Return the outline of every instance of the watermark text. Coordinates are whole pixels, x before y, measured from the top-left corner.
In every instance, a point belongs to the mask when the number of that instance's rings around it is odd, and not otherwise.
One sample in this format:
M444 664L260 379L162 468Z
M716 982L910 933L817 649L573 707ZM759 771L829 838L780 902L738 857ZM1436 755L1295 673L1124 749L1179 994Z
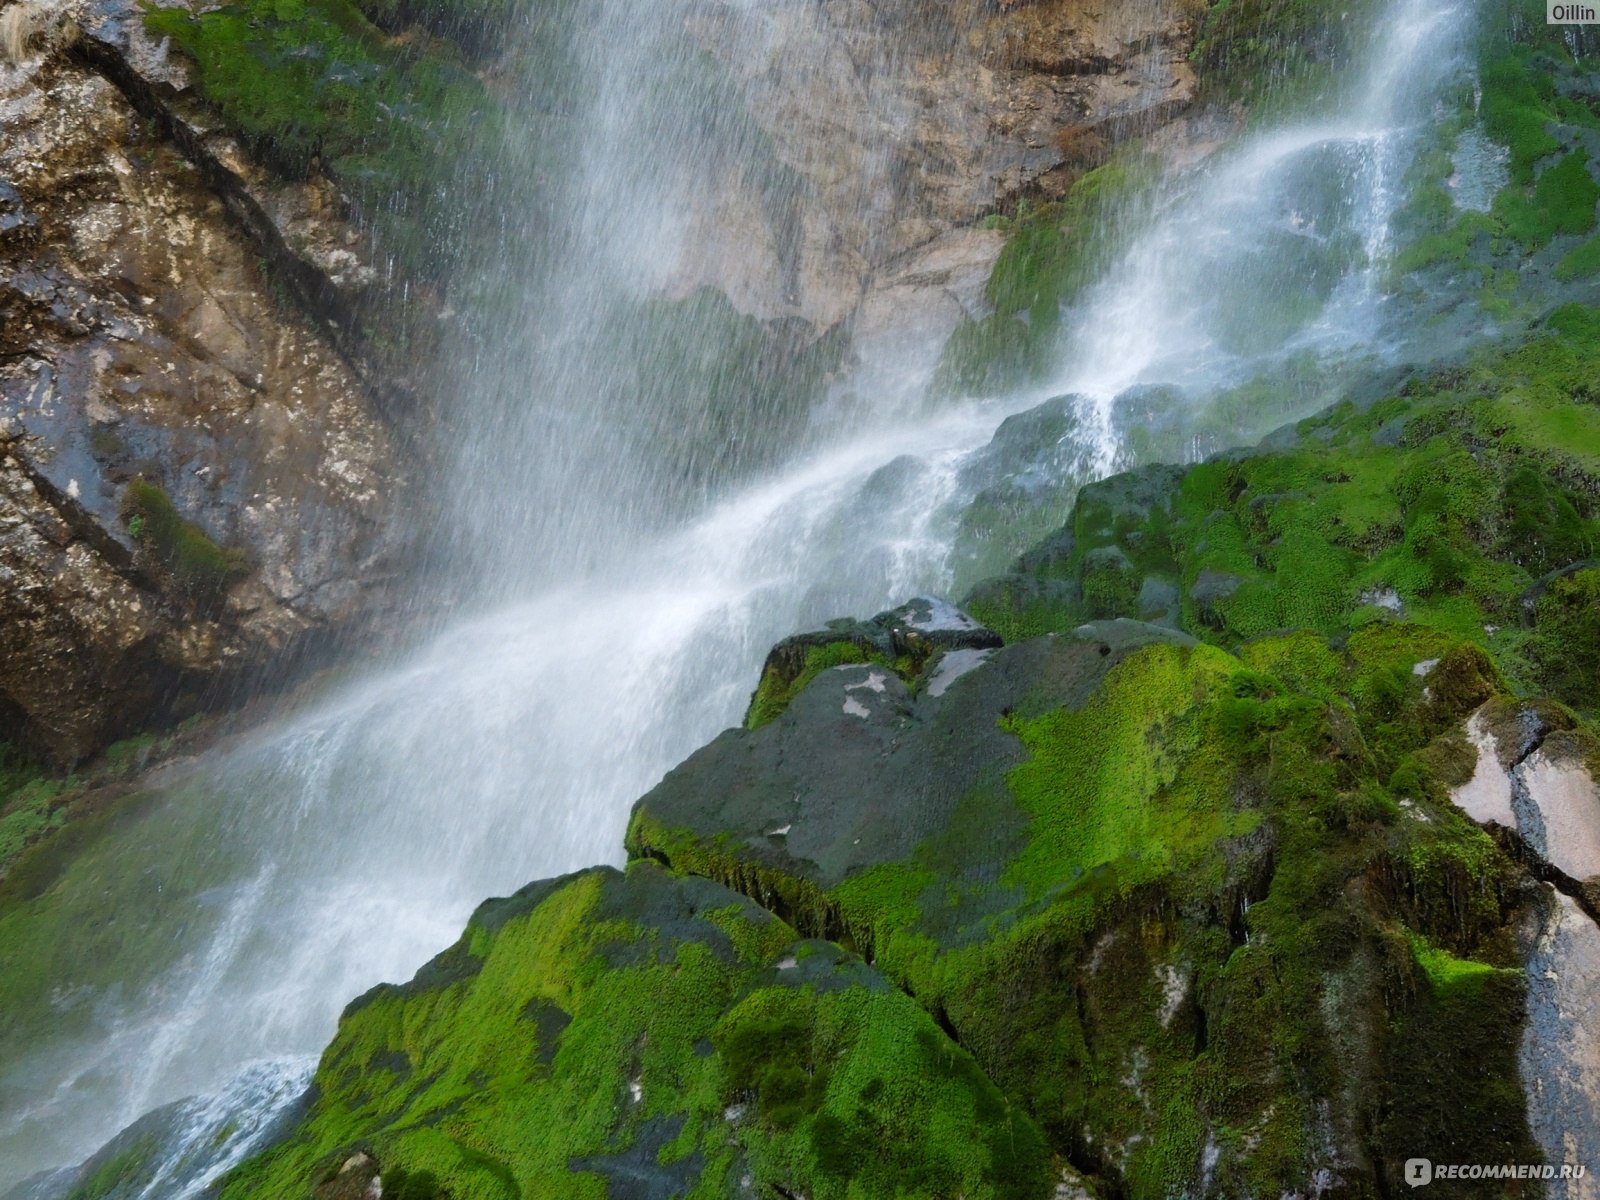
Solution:
M1426 1158L1411 1158L1404 1165L1403 1180L1412 1187L1421 1187L1440 1180L1576 1180L1586 1177L1586 1166L1578 1164L1531 1164L1527 1163L1471 1164L1436 1164Z

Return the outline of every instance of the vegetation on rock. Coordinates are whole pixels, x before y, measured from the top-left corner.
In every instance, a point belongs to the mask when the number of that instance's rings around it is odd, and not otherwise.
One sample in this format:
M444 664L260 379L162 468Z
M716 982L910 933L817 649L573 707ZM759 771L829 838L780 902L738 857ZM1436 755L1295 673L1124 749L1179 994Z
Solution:
M156 561L182 591L201 603L215 604L228 584L246 572L244 553L236 548L226 548L213 541L198 524L181 517L164 489L140 476L129 483L122 502L121 515L131 537L148 548Z
M726 882L856 946L941 1020L997 1083L1040 1123L1056 1152L1123 1195L1159 1197L1194 1187L1213 1195L1292 1190L1328 1167L1364 1194L1406 1145L1447 1143L1465 1155L1532 1155L1509 1031L1522 1019L1512 928L1529 886L1519 867L1449 804L1438 771L1449 758L1436 743L1504 685L1481 651L1428 628L1396 625L1362 630L1341 650L1309 632L1255 641L1233 656L1213 647L1159 642L1113 652L1090 629L1058 654L1113 664L1087 696L1060 705L1060 668L1038 664L984 706L1026 753L996 792L977 790L941 823L913 790L894 797L899 821L933 830L908 855L866 846L857 869L827 874L827 850L777 854L756 834L775 794L816 795L838 786L829 765L812 760L759 776L696 825L693 777L641 801L628 837L631 851ZM1457 1080L1477 1122L1454 1123L1429 1100L1441 1072ZM782 738L795 716L747 737ZM825 818L800 803L793 828ZM976 738L952 753L981 756Z
M153 35L167 38L194 62L198 89L227 125L262 160L292 179L320 170L334 177L378 236L381 247L417 278L438 277L462 250L460 223L455 220L455 182L478 176L476 164L498 138L504 110L445 42L385 36L351 0L230 0L196 15L183 7L148 7L146 22Z
M1039 1133L912 1001L835 946L804 942L772 915L714 884L677 878L642 863L623 874L601 869L543 884L479 908L461 941L403 987L383 986L350 1005L319 1069L317 1096L303 1124L288 1140L230 1177L223 1197L300 1195L364 1146L384 1165L385 1196L395 1175L427 1176L452 1199L606 1195L612 1181L670 1194L711 1197L777 1185L821 1199L865 1195L1004 1197L1045 1193L1050 1165Z
M1485 352L1459 366L1417 375L1395 393L1363 408L1347 403L1297 425L1294 438L1208 461L1181 472L1152 467L1085 487L1062 534L1010 573L981 586L968 601L975 615L1010 639L1066 628L1128 605L1153 580L1181 596L1174 622L1195 636L1227 646L1281 630L1308 629L1328 635L1402 618L1484 646L1508 677L1528 688L1585 704L1581 679L1557 681L1558 664L1583 661L1560 647L1593 635L1580 611L1584 579L1540 582L1587 560L1600 548L1600 410L1585 400L1600 359L1600 327L1594 310L1570 305L1555 312L1526 343Z

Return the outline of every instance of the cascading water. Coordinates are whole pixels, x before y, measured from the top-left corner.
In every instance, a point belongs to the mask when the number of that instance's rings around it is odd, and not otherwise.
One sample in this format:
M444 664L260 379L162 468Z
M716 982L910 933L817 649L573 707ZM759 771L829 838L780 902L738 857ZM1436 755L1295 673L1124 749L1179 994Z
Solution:
M38 1014L25 1044L0 1045L0 1186L80 1157L148 1109L202 1092L169 1128L220 1136L197 1112L271 1109L299 1089L262 1080L305 1079L344 1002L379 981L404 978L455 937L475 902L531 879L618 858L628 805L674 762L738 717L766 647L794 629L953 586L952 548L964 507L997 477L1032 472L1059 494L1128 460L1119 396L1163 384L1196 412L1215 394L1297 355L1379 354L1401 338L1378 283L1402 166L1442 87L1458 73L1470 6L1399 0L1375 41L1366 71L1335 109L1257 134L1170 178L1116 266L1076 304L1056 388L1032 395L962 400L919 415L867 410L808 435L803 415L760 406L734 414L701 412L694 366L664 371L658 344L634 336L657 288L685 290L700 245L689 221L722 170L762 170L756 189L782 192L782 171L753 123L715 92L682 31L693 0L643 6L613 4L571 36L569 70L595 85L528 135L547 139L537 163L509 150L502 174L564 177L549 226L507 248L481 287L498 318L480 326L478 367L465 375L457 473L440 552L473 586L477 605L392 665L350 678L241 745L175 769L70 861L59 923L109 924L91 953L43 967ZM1077 393L1075 430L1022 465L985 451L999 423L1055 392ZM152 1195L190 1195L236 1157L230 1150L198 1174L166 1180Z

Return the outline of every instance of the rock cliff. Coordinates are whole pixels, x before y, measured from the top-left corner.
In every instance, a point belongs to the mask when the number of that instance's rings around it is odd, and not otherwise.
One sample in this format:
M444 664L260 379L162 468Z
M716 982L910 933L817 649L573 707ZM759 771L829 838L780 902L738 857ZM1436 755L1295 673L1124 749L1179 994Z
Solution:
M105 64L121 64L124 84L142 79L112 45L115 24L137 14L37 9L39 31L0 72L0 452L1 567L7 583L0 598L0 705L5 737L62 763L78 761L120 736L187 715L250 681L280 673L330 639L374 621L406 536L392 521L407 478L375 394L328 327L298 308L289 269L360 276L360 236L314 186L275 194L278 211L253 228L232 210L250 201L245 179L223 165L227 146L186 142L160 112L138 104ZM291 228L321 246L321 265L296 256L280 239ZM154 50L137 40L152 75Z

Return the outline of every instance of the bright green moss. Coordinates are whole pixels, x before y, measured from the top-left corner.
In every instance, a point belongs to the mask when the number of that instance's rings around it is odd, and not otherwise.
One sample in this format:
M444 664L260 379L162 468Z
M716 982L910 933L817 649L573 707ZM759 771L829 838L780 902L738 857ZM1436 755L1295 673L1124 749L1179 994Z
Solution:
M1458 215L1440 231L1426 234L1406 244L1396 256L1390 272L1396 278L1412 273L1442 266L1463 269L1476 266L1475 251L1492 246L1496 238L1503 237L1503 225L1488 214L1470 211Z
M735 945L787 946L795 934L765 912L701 881L680 882L647 865L628 873L589 872L549 891L530 909L476 928L472 969L400 988L381 988L350 1008L318 1071L318 1101L290 1139L229 1177L225 1198L302 1193L357 1143L371 1146L385 1172L428 1173L453 1200L531 1195L600 1197L613 1170L633 1179L635 1153L669 1171L679 1194L725 1195L728 1171L737 1165L759 1189L780 1183L824 1200L849 1196L1042 1197L1050 1187L1049 1159L1039 1134L914 1003L832 948L774 972L775 955L753 959L733 951L728 930L739 921L759 928L730 938Z
M1007 880L1023 881L1033 896L1119 859L1138 860L1140 872L1164 872L1191 847L1207 847L1227 831L1225 795L1207 791L1204 786L1172 792L1179 767L1199 751L1205 730L1197 715L1207 691L1224 687L1235 666L1229 657L1214 649L1154 646L1115 668L1087 705L1079 710L1062 709L1030 721L1011 720L1008 726L1030 751L1030 760L1011 773L1009 785L1030 821L1028 847L1008 868Z
M1492 138L1509 148L1511 177L1514 184L1532 184L1537 162L1561 149L1561 144L1547 129L1557 118L1550 106L1553 93L1549 75L1536 66L1532 49L1524 45L1499 48L1499 55L1481 68L1482 97L1480 110L1486 130Z
M216 603L226 586L247 570L243 550L219 546L196 524L181 517L165 492L158 486L140 477L129 483L122 502L121 515L131 535L144 546L183 591L201 603Z
M1595 206L1600 200L1600 188L1591 175L1587 154L1580 150L1572 152L1541 172L1529 193L1513 188L1504 190L1497 199L1494 211L1511 238L1528 248L1542 247L1555 236L1587 233L1594 229L1596 221Z
M1427 977L1429 986L1437 992L1474 989L1487 978L1502 970L1489 964L1455 957L1446 950L1432 945L1425 939L1413 934L1408 937L1417 963Z
M838 641L806 650L803 669L792 678L787 679L774 667L766 668L745 717L745 728L754 730L776 719L785 711L794 698L821 672L835 667L877 660L868 651L851 641Z

